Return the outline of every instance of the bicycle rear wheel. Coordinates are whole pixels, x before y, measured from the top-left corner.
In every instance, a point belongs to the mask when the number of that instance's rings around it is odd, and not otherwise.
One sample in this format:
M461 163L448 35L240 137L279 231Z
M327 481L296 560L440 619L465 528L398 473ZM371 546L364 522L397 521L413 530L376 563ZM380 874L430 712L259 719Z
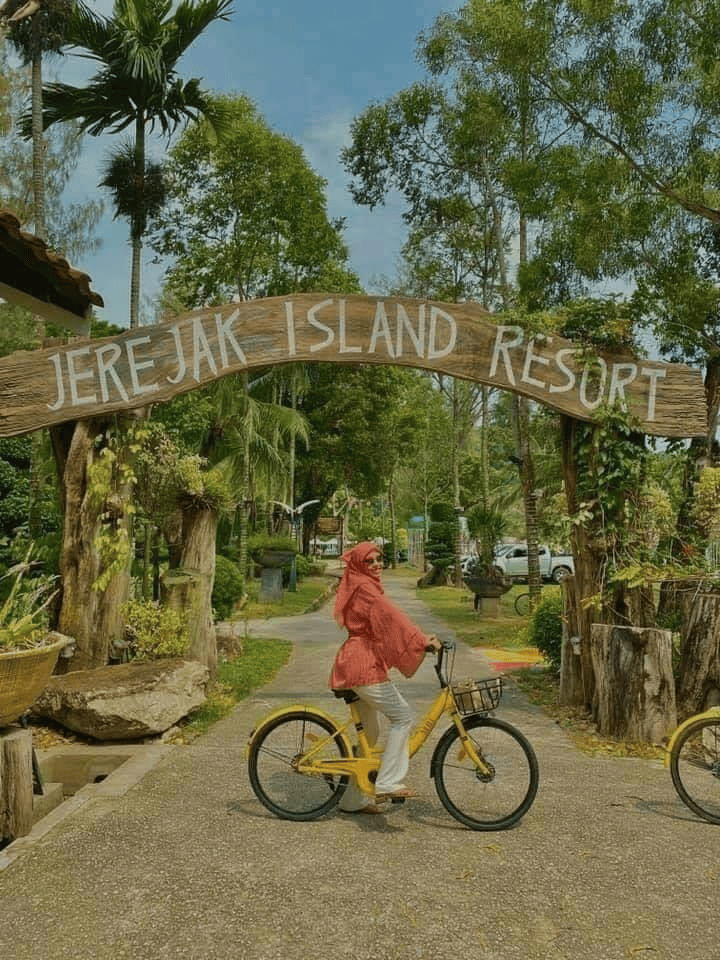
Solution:
M673 745L670 758L670 769L673 783L680 798L695 814L711 823L720 824L720 717L703 717L692 723L683 731Z
M514 606L516 613L520 616L526 616L530 610L530 595L528 591L527 593L522 593L517 596L514 602Z
M314 759L337 759L350 756L343 740L333 736L338 729L326 716L307 710L299 710L281 716L262 730L250 743L248 762L249 779L254 793L263 805L279 818L300 821L315 820L335 807L346 788L350 778L340 775L308 775L297 772L294 762L315 747Z
M533 804L539 783L539 766L532 746L521 732L505 721L489 716L465 717L463 722L476 750L489 766L491 772L484 774L478 771L466 751L454 725L444 733L437 746L433 759L432 771L438 796L450 814L463 824L475 830L489 831L505 829L517 823Z

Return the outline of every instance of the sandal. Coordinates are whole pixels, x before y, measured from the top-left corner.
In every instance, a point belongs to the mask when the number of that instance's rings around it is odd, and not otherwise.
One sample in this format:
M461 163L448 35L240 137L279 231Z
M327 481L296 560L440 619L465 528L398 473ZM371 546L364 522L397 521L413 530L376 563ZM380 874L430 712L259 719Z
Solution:
M375 795L375 804L383 803L387 801L400 802L410 798L415 798L419 796L419 794L410 788L403 788L393 792L378 794Z

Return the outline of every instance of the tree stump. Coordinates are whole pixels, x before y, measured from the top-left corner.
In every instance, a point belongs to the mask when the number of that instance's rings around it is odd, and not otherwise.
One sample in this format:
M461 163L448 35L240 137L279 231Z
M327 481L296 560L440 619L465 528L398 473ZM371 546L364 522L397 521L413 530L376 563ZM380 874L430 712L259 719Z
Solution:
M597 714L595 718L601 735L637 742L660 743L677 725L675 690L672 672L672 644L670 631L666 630L615 625L593 624L591 628L591 651L596 683Z
M696 594L690 613L687 628L681 643L677 699L680 713L683 718L702 711L717 702L720 691L720 594L707 592Z
M0 741L0 840L12 840L30 833L33 825L32 739L31 731L11 727L6 730Z

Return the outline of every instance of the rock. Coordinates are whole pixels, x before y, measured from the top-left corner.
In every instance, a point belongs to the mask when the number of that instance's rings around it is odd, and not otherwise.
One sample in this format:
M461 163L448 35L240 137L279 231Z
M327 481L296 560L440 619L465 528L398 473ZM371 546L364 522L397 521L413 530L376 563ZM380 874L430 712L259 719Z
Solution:
M105 741L134 740L163 733L205 701L209 674L208 668L198 662L174 659L145 662L133 662L96 669L73 672L53 677L33 705L32 710L36 715L49 718L66 728L86 736Z

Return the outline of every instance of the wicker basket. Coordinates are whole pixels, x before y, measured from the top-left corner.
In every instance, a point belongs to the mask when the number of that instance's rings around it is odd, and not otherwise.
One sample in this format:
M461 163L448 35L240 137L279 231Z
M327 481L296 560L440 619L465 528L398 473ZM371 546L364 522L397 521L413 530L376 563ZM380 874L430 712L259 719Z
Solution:
M60 652L68 643L68 638L64 636L47 645L23 650L14 650L0 654L0 727L6 726L14 722L32 705L48 682L56 665Z
M486 713L496 708L501 698L503 683L501 677L479 680L465 679L451 682L451 689L458 712L463 715L470 715L478 713Z

